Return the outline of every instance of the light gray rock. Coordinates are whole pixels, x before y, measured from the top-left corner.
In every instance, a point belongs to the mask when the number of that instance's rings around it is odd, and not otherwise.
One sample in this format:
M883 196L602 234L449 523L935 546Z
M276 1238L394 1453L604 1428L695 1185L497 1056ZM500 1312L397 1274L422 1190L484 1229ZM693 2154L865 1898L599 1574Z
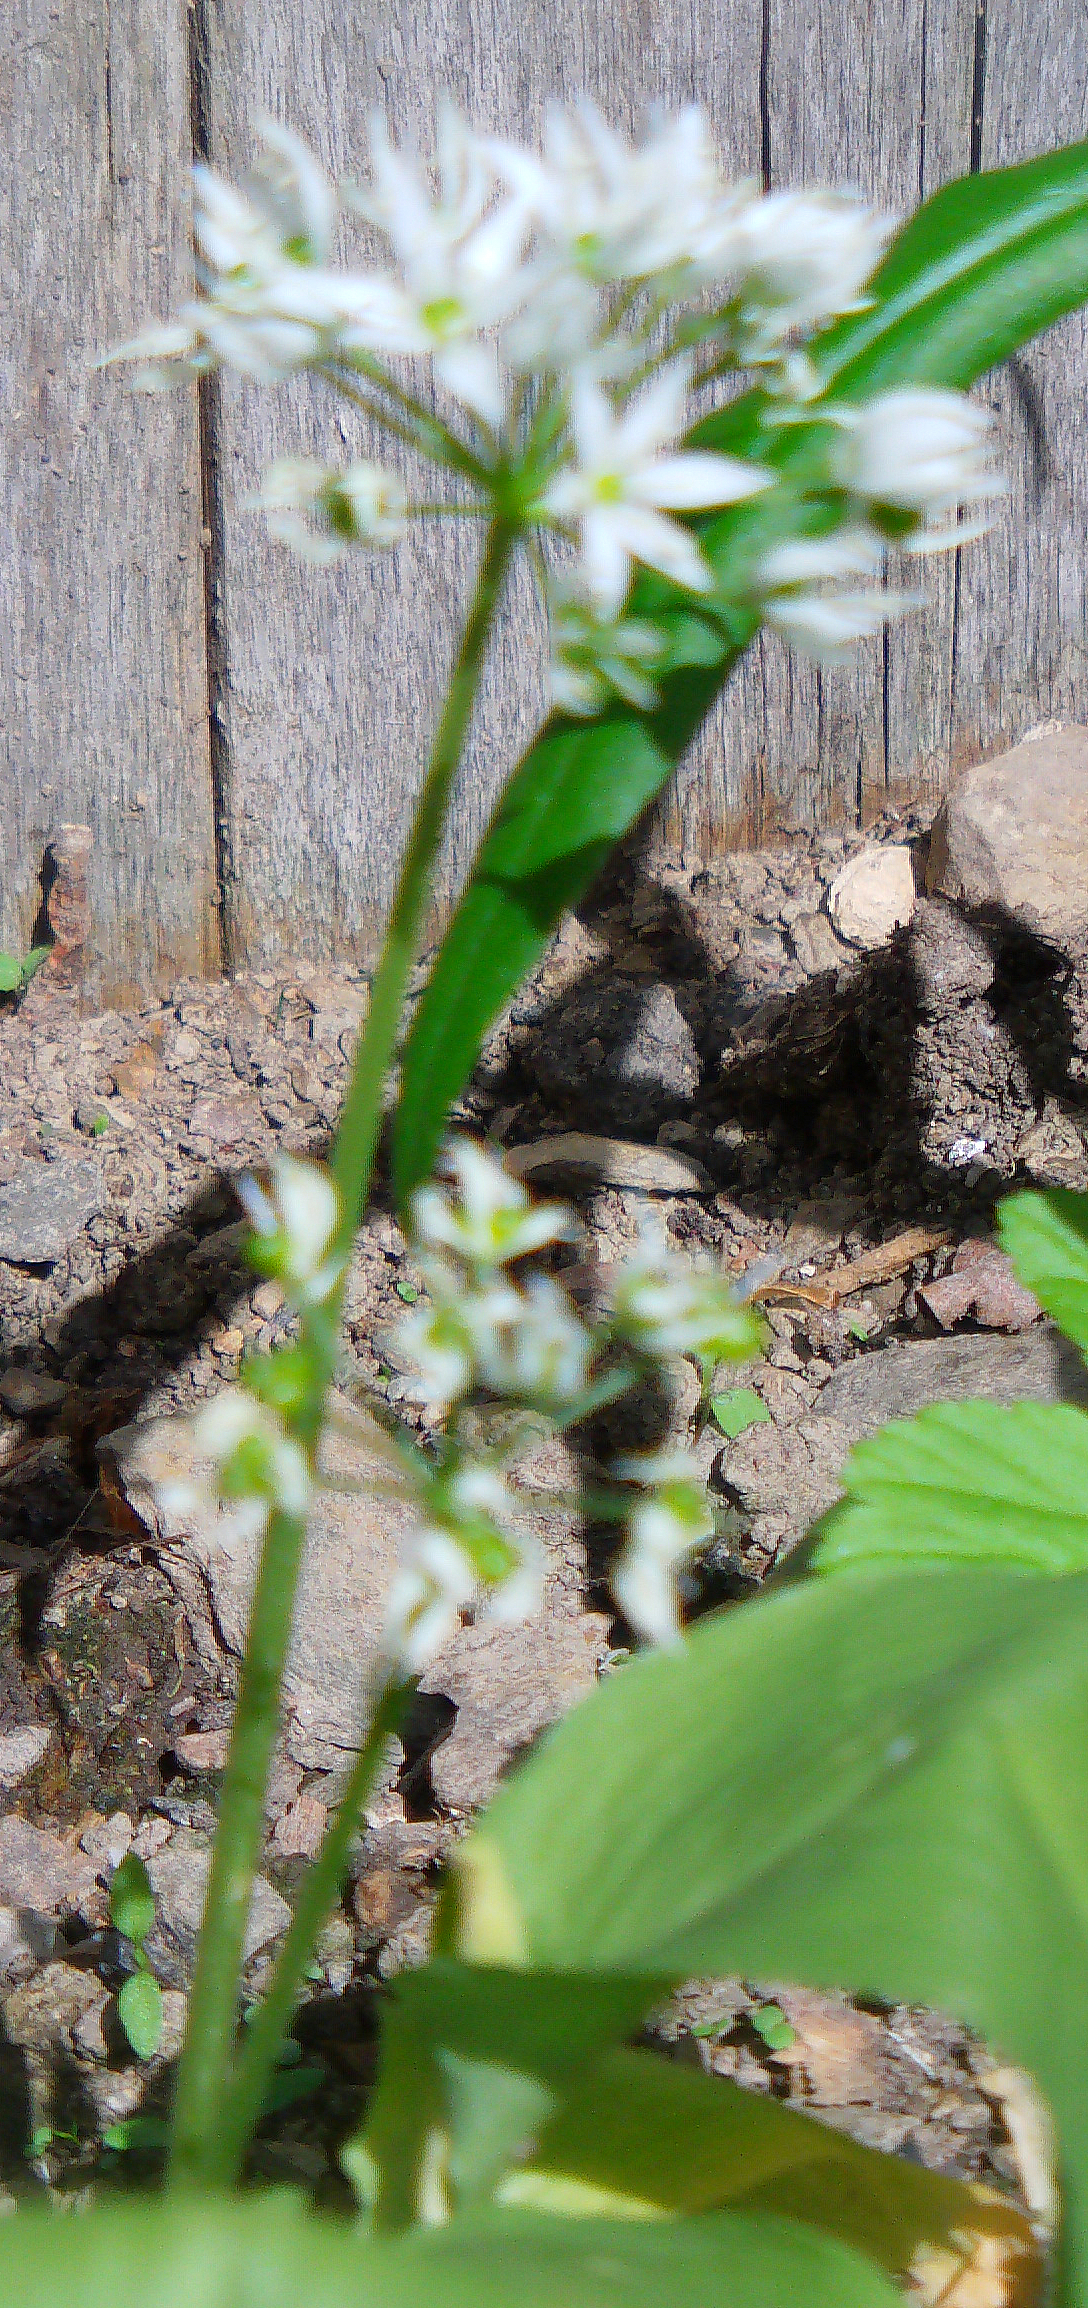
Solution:
M158 1909L157 1924L164 1927L186 1956L192 1955L200 1925L211 1858L209 1840L194 1831L180 1829L165 1848L154 1854L147 1863L147 1871ZM256 1877L244 1944L244 1956L246 1961L286 1930L292 1911L265 1877Z
M573 1132L563 1133L511 1149L505 1156L505 1167L514 1176L536 1185L576 1185L589 1181L651 1194L703 1193L711 1187L709 1175L699 1162L670 1148Z
M861 1356L839 1369L820 1391L816 1407L819 1415L836 1420L853 1443L893 1418L906 1417L932 1403L980 1398L999 1403L1072 1401L1088 1406L1088 1373L1078 1353L1052 1325L1041 1325L1018 1336L957 1336L890 1346Z
M876 844L863 848L848 860L829 887L828 904L831 921L839 936L853 946L867 950L887 944L896 927L910 922L915 908L916 896L912 851L905 844Z
M57 1409L66 1400L69 1390L63 1381L31 1369L14 1369L0 1376L0 1402L13 1418L26 1419L44 1416Z
M828 916L822 913L810 913L799 916L790 926L789 935L797 962L807 976L815 976L827 971L838 969L853 958L848 947L837 934Z
M81 1159L31 1160L21 1163L15 1175L0 1190L0 1260L19 1265L44 1266L55 1264L82 1232L90 1219L102 1209L103 1191L100 1170L95 1163Z
M637 1018L611 1063L617 1080L627 1084L651 1086L669 1098L689 1100L699 1084L700 1066L693 1033L671 986L661 983L651 986L640 1003Z
M9 1788L17 1784L41 1760L52 1735L49 1726L27 1725L0 1732L0 1788Z
M440 1802L457 1812L476 1808L488 1800L501 1774L520 1750L593 1688L608 1648L609 1619L603 1614L578 1612L554 1595L542 1618L511 1625L482 1623L459 1631L423 1681L422 1689L443 1693L459 1710L450 1736L434 1751L430 1765L432 1785Z
M98 1904L95 1867L87 1858L71 1849L61 1839L12 1813L0 1820L0 1901L16 1909L29 1908L48 1913L64 1909L86 1911L87 1902Z
M1088 728L1048 725L996 760L973 767L951 789L932 828L926 887L969 906L999 905L1038 933L1062 943L1088 932Z

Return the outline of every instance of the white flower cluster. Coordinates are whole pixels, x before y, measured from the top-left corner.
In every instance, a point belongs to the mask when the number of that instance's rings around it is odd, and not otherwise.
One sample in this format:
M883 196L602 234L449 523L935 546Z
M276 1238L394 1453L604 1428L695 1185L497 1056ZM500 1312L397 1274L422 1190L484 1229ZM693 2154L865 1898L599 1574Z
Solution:
M588 1398L596 1363L627 1357L620 1384L629 1386L646 1368L685 1354L716 1361L749 1354L760 1344L759 1324L718 1275L695 1270L662 1241L647 1237L621 1272L606 1325L590 1332L557 1281L537 1274L522 1284L509 1271L518 1259L575 1233L569 1212L557 1205L535 1205L486 1148L461 1137L447 1150L452 1186L426 1186L413 1199L413 1232L430 1303L413 1309L400 1325L400 1343L420 1373L420 1391L434 1410L453 1420L456 1479L436 1477L426 1511L410 1540L391 1604L388 1645L415 1662L440 1628L443 1640L481 1585L490 1590L489 1610L512 1618L533 1607L540 1595L540 1553L517 1532L516 1509L497 1466L469 1468L457 1455L456 1413L467 1396L479 1388L503 1401L566 1422ZM674 1457L623 1462L614 1472L641 1490L628 1518L628 1542L614 1581L618 1601L631 1624L651 1641L672 1641L677 1633L676 1565L712 1530L702 1478L685 1460Z
M383 118L373 121L368 185L334 183L298 136L265 122L263 159L240 190L201 165L194 174L200 293L177 319L125 348L149 383L168 383L224 364L268 382L311 368L358 400L397 440L458 473L458 502L429 509L486 514L498 502L557 543L562 572L547 579L552 616L554 698L567 712L594 714L615 695L641 707L653 702L657 634L641 619L623 617L635 565L651 568L694 595L729 591L683 517L773 492L780 478L769 446L764 462L683 447L702 387L731 371L754 370L771 392L765 441L799 420L827 420L828 533L788 537L735 574L745 601L799 647L831 657L915 601L881 586L887 540L930 551L976 531L980 517L958 526L958 507L983 505L1002 488L989 463L991 419L958 394L920 389L880 394L860 408L832 407L804 347L813 330L860 307L894 221L857 199L826 191L774 191L725 182L703 113L692 105L628 142L586 102L549 113L541 152L475 134L452 109L440 114L433 168L391 141ZM394 544L413 508L399 477L363 459L336 472L307 459L277 462L261 497L275 534L329 562L355 543ZM383 239L388 262L351 267L331 261L337 224L354 213ZM409 363L427 356L449 413L417 397Z
M330 1297L345 1271L349 1249L338 1239L341 1212L338 1191L327 1168L298 1156L278 1154L271 1165L270 1185L266 1188L254 1176L242 1176L236 1188L253 1228L249 1254L260 1270L279 1281L295 1306L319 1305Z

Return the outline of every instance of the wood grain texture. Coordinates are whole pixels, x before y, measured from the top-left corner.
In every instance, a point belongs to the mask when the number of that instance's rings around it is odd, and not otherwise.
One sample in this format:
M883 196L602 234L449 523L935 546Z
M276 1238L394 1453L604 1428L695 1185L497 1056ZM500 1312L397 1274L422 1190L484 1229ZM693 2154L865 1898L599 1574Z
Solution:
M0 19L0 300L4 306L0 371L0 518L8 545L0 565L0 676L4 703L0 761L0 938L16 947L27 943L40 902L42 851L57 821L85 822L93 828L91 990L103 996L215 966L217 947L204 655L200 477L195 396L136 397L119 371L94 372L92 358L152 315L176 308L191 279L185 187L190 148L186 10L181 0L9 0Z

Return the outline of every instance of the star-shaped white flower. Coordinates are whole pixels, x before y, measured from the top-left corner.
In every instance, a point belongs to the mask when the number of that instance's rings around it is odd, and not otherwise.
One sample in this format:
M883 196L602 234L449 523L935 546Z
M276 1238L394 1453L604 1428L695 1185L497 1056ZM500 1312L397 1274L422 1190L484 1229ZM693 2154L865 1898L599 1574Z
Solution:
M585 587L600 616L615 617L627 596L633 561L653 567L692 592L709 591L714 577L691 533L667 514L721 506L748 497L772 485L771 474L743 460L700 452L670 453L684 426L691 367L686 360L671 363L636 403L618 413L596 383L579 377L572 391L571 422L578 464L550 481L541 498L542 509L561 522L578 521Z

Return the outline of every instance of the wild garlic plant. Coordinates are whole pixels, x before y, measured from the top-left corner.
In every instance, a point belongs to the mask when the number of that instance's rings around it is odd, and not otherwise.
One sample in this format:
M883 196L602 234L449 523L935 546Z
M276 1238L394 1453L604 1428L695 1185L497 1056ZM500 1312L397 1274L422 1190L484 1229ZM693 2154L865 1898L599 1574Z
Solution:
M648 1239L625 1267L603 1320L586 1325L554 1275L526 1275L523 1262L569 1229L568 1213L535 1205L480 1147L454 1143L451 1188L424 1186L410 1213L429 1300L405 1325L426 1388L447 1421L432 1461L398 1447L417 1522L387 1606L384 1677L369 1697L369 1728L325 1844L306 1881L269 1993L235 2053L242 1953L308 1508L313 1494L351 1246L370 1188L387 1084L451 791L512 557L524 548L540 583L551 632L551 690L560 728L656 710L676 669L731 662L764 621L817 656L834 657L917 599L886 584L889 549L920 555L973 535L998 492L989 416L958 392L914 382L835 397L817 355L831 331L867 310L867 285L892 236L894 219L837 192L771 192L723 180L705 119L691 107L628 143L587 104L549 112L542 151L474 133L452 110L441 115L433 170L373 124L368 182L333 182L299 137L266 122L263 156L241 189L202 166L194 172L198 293L177 318L124 348L147 386L183 383L226 368L270 385L306 372L360 410L387 461L284 459L267 473L259 502L273 532L324 564L358 547L393 550L413 518L475 520L484 528L476 584L430 754L329 1167L285 1157L245 1192L256 1264L280 1280L299 1321L297 1340L272 1358L255 1357L199 1423L223 1514L262 1545L177 2099L171 2172L177 2183L235 2178L323 1916L336 1895L368 1789L420 1670L467 1607L523 1612L539 1597L541 1566L519 1520L502 1449L479 1456L470 1410L479 1394L566 1428L670 1355L718 1360L753 1347L754 1325L720 1285ZM626 1619L650 1639L676 1640L675 1566L709 1530L705 1497L689 1466L671 1456L619 1464L628 1531L614 1586ZM605 796L571 842L587 858L613 829ZM355 224L363 237L358 262L337 262L333 240ZM721 545L721 509L738 515Z

